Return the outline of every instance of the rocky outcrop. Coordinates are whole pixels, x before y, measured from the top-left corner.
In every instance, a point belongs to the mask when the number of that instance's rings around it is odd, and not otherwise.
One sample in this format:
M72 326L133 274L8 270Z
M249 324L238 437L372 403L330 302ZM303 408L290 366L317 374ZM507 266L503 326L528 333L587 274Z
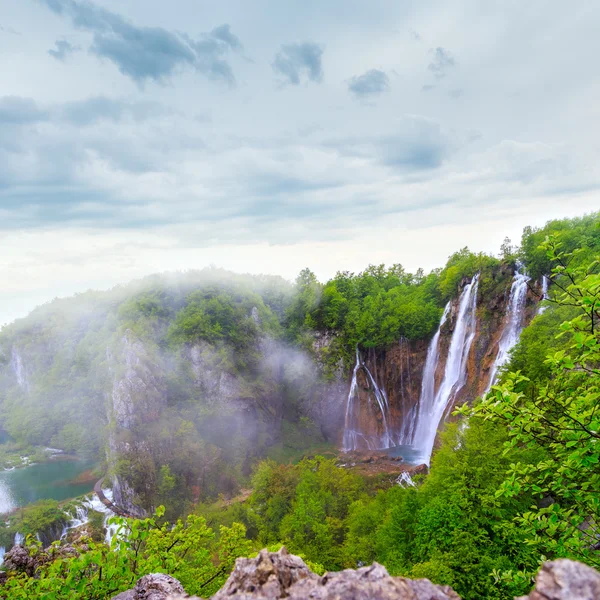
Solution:
M179 582L171 576L159 573L145 575L138 581L133 589L122 593L114 597L113 600L163 600L181 595L185 593L183 588Z
M286 598L290 600L364 600L460 600L460 596L448 586L435 585L426 579L413 580L401 577L391 577L385 568L377 563L355 570L350 569L318 576L309 569L302 559L289 553L283 548L276 554L263 549L254 559L238 558L234 569L224 586L213 596L211 600L276 600ZM530 594L516 600L600 600L600 573L582 563L563 559L544 564L537 576L535 586ZM167 575L151 574L141 578L133 589L118 595L112 600L182 600L187 597L178 582Z
M545 563L542 567L537 576L534 590L527 596L522 597L517 600L600 600L600 573L588 566L581 563L565 559Z
M148 439L148 426L160 418L166 405L166 385L164 375L143 343L128 329L120 339L115 350L107 352L107 356L113 381L107 404L107 415L110 427L107 449L107 456L115 503L131 515L143 517L147 510L151 509L151 499L155 486L153 468L149 468L153 463L151 443Z

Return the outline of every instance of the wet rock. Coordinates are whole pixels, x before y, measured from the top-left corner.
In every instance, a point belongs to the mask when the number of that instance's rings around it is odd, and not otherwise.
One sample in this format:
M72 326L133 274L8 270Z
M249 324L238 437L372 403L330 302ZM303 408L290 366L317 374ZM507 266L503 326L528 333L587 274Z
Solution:
M536 577L536 583L532 592L518 600L600 600L600 573L592 568L579 562L563 559L545 563Z

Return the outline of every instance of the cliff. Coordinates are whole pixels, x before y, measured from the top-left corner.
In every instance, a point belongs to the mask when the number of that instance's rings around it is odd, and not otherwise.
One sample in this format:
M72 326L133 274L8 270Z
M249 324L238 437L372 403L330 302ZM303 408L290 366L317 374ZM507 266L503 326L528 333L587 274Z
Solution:
M346 429L338 437L340 446L355 450L372 450L385 446L411 444L417 424L423 387L424 372L430 340L400 340L385 348L358 349L357 366L348 376L347 387L353 397L347 410ZM507 346L507 329L511 326L517 334L513 342L518 339L518 332L529 324L535 315L541 292L539 283L527 281L520 303L514 305L514 281L511 270L504 269L497 274L496 279L479 286L476 298L471 343L464 358L463 373L452 389L441 422L448 418L455 407L465 402L469 402L486 392L490 385L499 360L500 346ZM458 325L460 297L471 280L463 279L460 284L455 298L450 301L439 329L432 393L439 390L445 375L451 343ZM344 434L352 428L352 438L344 440ZM470 338L467 331L465 346Z

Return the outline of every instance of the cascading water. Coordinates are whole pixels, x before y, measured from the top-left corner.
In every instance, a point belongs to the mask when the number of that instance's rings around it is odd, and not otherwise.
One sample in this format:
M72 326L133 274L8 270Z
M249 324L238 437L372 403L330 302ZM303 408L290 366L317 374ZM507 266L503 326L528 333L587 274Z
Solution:
M347 452L357 450L364 446L369 450L388 448L393 445L388 423L389 419L389 403L385 390L381 389L368 368L362 361L358 347L356 351L356 360L346 406L345 425L342 443L342 451ZM357 376L362 369L370 385L370 397L374 397L382 417L382 431L381 435L366 434L360 430L359 413L360 412L359 400Z
M456 322L451 340L443 378L438 391L434 395L435 385L435 374L439 357L438 347L439 329L429 347L422 385L422 391L417 422L412 442L413 447L417 450L423 462L429 464L439 424L447 408L465 383L467 374L467 360L475 334L476 326L476 308L479 276L475 275L470 283L466 286L461 294ZM447 318L450 305L446 306L440 325L440 329Z
M114 516L113 512L101 502L97 495L93 494L85 499L76 509L76 516L67 513L70 519L69 523L65 527L61 535L61 540L65 538L69 530L79 527L85 524L89 521L89 512L92 511L98 512L104 515L104 525L106 529L106 535L105 537L106 543L110 544L111 540L114 535L116 530L114 525L108 523L109 519ZM102 491L108 500L112 501L112 490L106 489Z
M549 299L548 291L549 285L549 279L546 275L542 275L542 301ZM540 305L538 309L538 314L542 314L548 307L544 305Z
M524 323L524 316L529 277L520 271L520 266L517 267L511 288L505 323L499 342L498 352L492 368L490 377L486 392L487 393L495 381L499 368L508 361L510 350L515 346L519 339Z
M418 404L413 413L409 418L412 422L409 429L409 435L404 435L400 441L401 444L412 444L417 430L417 425L422 414L424 419L432 413L435 400L435 375L439 359L439 341L441 329L445 323L452 303L448 302L445 308L437 330L429 345L424 368L422 381L421 392Z

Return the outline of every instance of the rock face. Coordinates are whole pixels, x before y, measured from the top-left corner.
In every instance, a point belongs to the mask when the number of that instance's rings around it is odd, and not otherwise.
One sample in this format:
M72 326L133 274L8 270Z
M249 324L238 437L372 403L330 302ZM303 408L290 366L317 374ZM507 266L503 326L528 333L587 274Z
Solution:
M115 351L106 353L113 379L112 388L107 404L107 416L110 428L107 452L108 461L111 466L111 474L115 503L131 515L143 517L151 507L149 499L154 489L153 469L143 468L152 465L151 446L147 432L148 426L160 418L166 405L166 386L164 376L154 362L149 351L139 339L128 329L121 338ZM132 477L132 472L120 472L116 465L124 462L129 465L134 464L138 466L137 471L144 471L143 477Z
M426 579L412 580L400 577L391 577L383 566L376 564L355 570L350 569L319 576L313 573L299 557L290 554L283 547L278 553L272 553L264 550L254 559L238 558L234 569L224 586L213 596L211 600L276 600L286 598L294 600L461 600L450 587L435 585ZM537 576L535 586L530 594L517 600L600 600L600 573L589 567L577 562L563 559L544 564ZM133 589L118 595L112 600L182 600L187 597L178 581L166 575L152 574L141 578Z
M321 577L311 572L303 561L298 557L290 554L283 548L278 552L273 554L263 549L255 559L238 559L234 569L224 586L213 596L211 600L273 600L285 598L292 600L304 600L308 598L316 600L360 600L364 599L379 600L460 600L459 596L447 586L438 586L425 579L415 580L389 576L385 568L377 563L357 570L347 570L335 573L328 573ZM165 594L161 596L140 595L145 592L142 578L133 590L117 596L114 600L135 600L139 599L166 600L181 600L187 596Z
M564 559L554 561L545 563L537 575L535 589L528 595L519 600L600 600L600 573L588 566L578 562Z

